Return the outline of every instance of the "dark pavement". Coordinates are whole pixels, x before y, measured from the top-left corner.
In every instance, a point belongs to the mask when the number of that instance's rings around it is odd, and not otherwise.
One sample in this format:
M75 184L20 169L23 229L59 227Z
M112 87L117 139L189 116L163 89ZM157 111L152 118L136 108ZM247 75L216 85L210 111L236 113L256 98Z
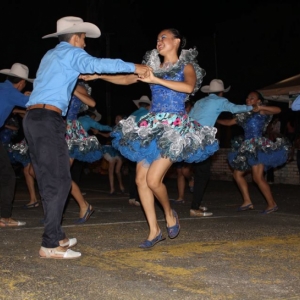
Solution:
M162 211L157 204L158 218L163 234L167 239L148 250L138 249L138 244L147 237L148 229L142 209L128 204L128 196L120 193L113 197L109 196L108 178L104 175L89 173L83 177L80 186L88 202L93 205L95 212L87 223L80 225L74 225L74 221L78 218L78 207L74 199L68 202L63 221L63 225L68 237L77 237L78 245L73 249L82 252L82 258L75 260L64 260L42 259L38 256L43 228L41 222L43 215L42 207L27 210L21 207L28 202L28 194L23 178L17 180L16 194L13 213L13 218L27 222L26 227L14 228L0 228L0 260L1 264L0 299L28 300L51 299L83 299L87 300L102 299L245 299L300 299L300 186L277 184L270 186L280 210L269 215L260 215L260 211L265 208L264 200L256 187L250 183L250 189L254 206L254 210L237 213L237 208L242 202L238 189L233 182L223 181L210 181L205 197L205 204L215 214L211 217L192 218L188 215L192 195L187 189L185 203L173 205L179 216L181 227L181 231L178 237L172 240L168 238ZM168 177L165 182L169 191L170 198L176 198L176 180Z

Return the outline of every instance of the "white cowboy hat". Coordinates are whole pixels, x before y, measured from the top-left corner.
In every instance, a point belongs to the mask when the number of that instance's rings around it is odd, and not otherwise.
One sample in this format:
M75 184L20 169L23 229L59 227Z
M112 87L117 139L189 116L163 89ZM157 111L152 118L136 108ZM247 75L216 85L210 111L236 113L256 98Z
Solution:
M95 116L96 116L94 120L97 122L101 120L102 116L96 109L89 109L88 111L92 112Z
M210 85L203 86L201 89L202 92L207 93L224 92L228 92L230 90L231 86L227 87L229 88L224 89L224 84L222 80L218 79L213 79L210 83Z
M11 68L12 69L4 69L0 70L0 73L7 75L12 76L18 77L26 80L27 81L32 83L34 80L35 79L28 78L29 72L29 70L27 66L19 63L14 63Z
M139 107L139 103L143 102L144 103L149 103L147 104L151 105L151 100L147 97L149 96L144 95L138 100L133 100L133 101L137 107Z
M102 116L97 110L94 110L94 112L96 116L94 120L97 122L101 120Z
M80 18L78 17L69 16L61 18L57 22L57 32L43 36L42 38L58 37L59 35L71 33L85 33L87 38L96 38L100 37L101 33L99 28L95 25L91 23L87 22L85 22Z

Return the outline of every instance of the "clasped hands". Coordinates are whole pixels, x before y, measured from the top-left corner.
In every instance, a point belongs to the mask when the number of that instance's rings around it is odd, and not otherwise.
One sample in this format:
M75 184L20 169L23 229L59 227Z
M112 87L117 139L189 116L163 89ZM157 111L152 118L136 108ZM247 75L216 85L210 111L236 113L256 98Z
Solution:
M144 79L150 76L152 72L152 68L149 67L149 66L141 64L135 64L135 72L133 73L137 74L139 79Z

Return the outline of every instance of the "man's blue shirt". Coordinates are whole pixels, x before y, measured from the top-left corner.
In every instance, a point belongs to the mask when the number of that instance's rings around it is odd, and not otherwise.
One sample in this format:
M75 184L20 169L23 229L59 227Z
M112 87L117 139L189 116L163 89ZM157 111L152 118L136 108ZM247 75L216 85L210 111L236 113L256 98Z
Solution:
M138 122L140 119L142 117L148 113L149 112L148 109L145 108L145 107L141 107L135 111L131 114L131 116L135 116L135 122Z
M300 94L292 103L291 108L293 111L299 111L300 109Z
M134 63L128 63L118 59L109 59L97 58L90 55L84 50L80 48L72 46L70 43L64 42L60 42L55 48L48 51L42 59L33 84L33 90L28 101L27 106L38 104L46 104L53 105L62 110L62 115L65 116L68 109L69 102L78 77L82 73L87 73L91 74L96 73L132 73L135 71L135 67Z
M254 108L249 105L237 105L229 101L226 98L218 96L215 94L209 94L208 96L201 99L196 102L188 115L197 121L203 126L214 126L217 119L220 114L225 111L233 113L233 114L238 113L250 111Z
M91 129L91 128L96 129L100 131L112 131L112 127L111 127L107 125L103 125L97 122L89 116L87 114L86 116L82 116L78 118L78 122L79 121L86 132Z
M24 95L24 94L14 87L12 83L8 80L4 82L0 83L0 108L1 106L0 113L0 128L1 128L12 111L16 105L24 108L29 99L29 96Z

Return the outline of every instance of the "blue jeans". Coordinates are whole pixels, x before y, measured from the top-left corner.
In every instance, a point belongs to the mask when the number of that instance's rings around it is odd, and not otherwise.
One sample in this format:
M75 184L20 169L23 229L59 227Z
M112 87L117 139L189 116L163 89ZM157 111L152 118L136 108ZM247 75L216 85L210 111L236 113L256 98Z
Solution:
M42 200L44 212L44 230L42 242L42 246L48 248L54 248L59 246L59 241L65 239L65 234L62 229L61 222L64 208L71 186L70 166L68 149L65 137L66 126L60 114L54 111L43 108L28 110L23 120L24 133L29 147L31 161L35 172L39 190Z

